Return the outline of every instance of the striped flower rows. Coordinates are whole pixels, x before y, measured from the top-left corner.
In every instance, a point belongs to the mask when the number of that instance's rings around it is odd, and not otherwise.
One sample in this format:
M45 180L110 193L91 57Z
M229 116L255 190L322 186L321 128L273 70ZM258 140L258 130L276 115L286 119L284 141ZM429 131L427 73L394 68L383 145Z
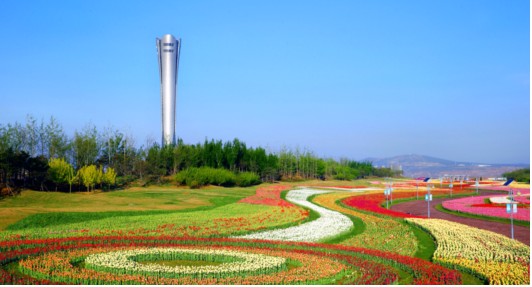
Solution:
M0 243L0 265L25 258L20 264L21 270L26 274L35 278L33 282L41 284L59 282L89 284L291 284L328 284L340 281L344 284L394 284L398 278L393 269L384 265L390 265L410 274L413 279L409 284L461 284L461 278L458 272L431 263L427 261L397 254L368 249L335 245L272 241L253 241L219 238L154 237L134 236L128 237L114 236L105 237L80 237L61 239L21 240ZM195 248L203 248L224 249L282 257L299 263L287 270L264 275L239 276L227 278L198 278L184 277L179 279L141 275L108 273L79 267L72 267L72 263L83 261L86 256L94 253L115 251L119 249L160 248ZM8 284L21 281L30 282L19 275L0 270L0 284Z
M256 257L288 259L300 265L292 270L283 269L278 272L265 272L258 275L240 270L225 271L229 276L220 276L219 272L196 273L194 277L189 273L176 273L171 276L166 272L148 274L139 270L128 270L128 272L108 272L111 270L93 270L94 265L87 268L78 269L69 263L91 252L105 252L112 249L102 248L94 250L88 249L45 254L28 260L23 260L20 264L22 272L35 277L63 283L102 284L158 284L177 285L232 284L287 284L299 282L304 283L330 283L345 276L347 272L354 272L348 266L325 257L311 254L302 254L284 250L255 249L239 247L225 247L221 248L210 248L210 251L226 252L228 254L236 254L253 252ZM114 252L132 252L128 249Z
M373 193L371 194L366 194L347 198L342 200L342 203L346 205L357 209L363 211L371 212L379 216L379 215L387 217L404 218L422 218L424 217L393 211L381 206L382 203L386 202L386 196L382 193ZM392 196L394 200L404 198L416 198L419 194L419 198L423 198L428 191L420 189L419 192L413 191L409 191L393 192ZM448 195L450 190L437 188L430 193L434 196ZM471 193L471 190L457 190L452 192L455 194Z
M294 223L306 219L309 215L304 209L294 206L290 207L257 205L241 203L234 203L211 210L155 215L149 215L114 217L80 223L59 225L49 227L0 232L0 239L9 240L22 235L26 238L60 238L83 235L88 236L126 235L155 236L181 236L214 237L226 236L230 234L243 234L276 227L280 225Z
M268 240L292 241L301 242L318 242L325 239L338 236L350 231L354 227L352 221L346 216L338 212L327 209L316 205L308 201L307 198L313 195L331 192L330 191L306 189L292 190L288 192L286 199L293 203L313 209L321 215L318 219L313 221L289 228L272 230L234 237L233 238L255 239Z
M108 271L125 274L134 274L153 275L167 273L165 277L179 277L199 275L201 276L210 275L218 277L224 276L224 274L242 274L246 273L259 274L272 271L270 270L279 271L286 268L286 259L284 258L236 251L232 250L210 249L166 248L153 248L149 249L141 249L123 250L105 253L92 254L87 257L85 266L91 269L103 271ZM166 266L153 263L145 264L138 263L138 261L142 261L163 260L223 261L228 261L220 265L216 266Z
M496 271L497 263L506 263L506 265L520 284L530 284L529 277L523 275L528 272L529 275L530 259L530 248L519 241L513 240L496 233L440 219L427 219L409 218L405 220L422 227L434 236L438 244L433 260L445 266L471 272L493 284L501 284L500 272ZM523 273L524 269L529 271Z
M313 199L314 202L328 208L360 218L365 223L366 229L363 233L351 238L344 240L341 244L349 246L362 246L366 248L394 252L403 255L413 256L417 249L418 243L415 236L410 228L392 219L386 219L363 213L337 205L335 202L351 195L344 193L336 193L334 194L328 194L320 195Z
M222 239L182 238L113 237L95 238L82 238L35 240L15 243L22 249L2 252L0 256L0 264L23 257L29 257L20 262L20 269L25 275L10 274L0 269L0 284L8 284L26 282L36 284L52 284L63 283L86 284L186 284L200 285L205 284L250 284L254 285L265 284L330 284L340 280L345 284L393 284L398 278L392 268L348 254L321 251L321 246L307 246L303 249L292 245L280 246L280 242L249 241ZM246 273L236 274L227 277L204 274L194 277L185 274L179 278L169 278L160 273L156 275L129 274L101 271L72 266L92 254L131 250L144 248L189 248L209 250L222 250L285 258L291 267L256 275ZM419 279L426 278L418 275Z

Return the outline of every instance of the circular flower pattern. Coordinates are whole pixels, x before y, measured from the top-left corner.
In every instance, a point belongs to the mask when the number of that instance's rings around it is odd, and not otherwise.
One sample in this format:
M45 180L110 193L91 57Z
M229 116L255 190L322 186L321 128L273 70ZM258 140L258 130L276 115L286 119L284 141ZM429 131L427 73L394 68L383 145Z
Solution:
M112 252L91 254L85 260L85 267L95 270L106 271L123 274L128 274L130 273L177 278L185 276L200 277L205 277L212 276L221 277L233 274L265 274L286 269L286 258L230 250L216 249L160 248L144 248L142 249L121 250ZM225 262L217 266L167 266L154 263L144 264L139 263L138 261L152 261L155 260L182 260L205 261L212 261Z

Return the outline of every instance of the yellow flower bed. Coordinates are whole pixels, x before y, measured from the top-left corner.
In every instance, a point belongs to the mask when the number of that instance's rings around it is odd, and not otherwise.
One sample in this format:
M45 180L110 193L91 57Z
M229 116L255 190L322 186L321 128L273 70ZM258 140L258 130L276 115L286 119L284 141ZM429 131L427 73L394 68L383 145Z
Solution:
M357 217L363 220L366 226L366 230L361 234L341 242L342 245L362 247L397 253L402 255L413 256L417 249L418 243L416 238L410 228L392 219L385 219L359 212L336 205L335 202L343 198L352 196L354 194L338 193L326 194L320 195L313 199L314 202L327 208Z
M478 277L488 280L491 285L530 285L530 265L526 263L509 263L493 261L478 261L461 258L449 258L451 259L440 258L440 259L434 261L443 266L454 268L461 266L456 269L472 273Z
M491 260L503 262L529 262L530 251L529 247L519 241L510 239L502 235L496 233L441 219L430 219L408 218L406 220L415 224L419 225L430 232L436 238L438 245L434 257L452 258L457 257L475 260Z
M463 270L488 280L492 284L513 284L515 279L522 284L530 284L529 272L530 266L530 248L526 245L516 240L511 239L499 234L457 223L439 219L428 219L408 218L406 220L415 224L430 232L435 238L437 242L437 248L433 256L434 261L448 267L453 267Z

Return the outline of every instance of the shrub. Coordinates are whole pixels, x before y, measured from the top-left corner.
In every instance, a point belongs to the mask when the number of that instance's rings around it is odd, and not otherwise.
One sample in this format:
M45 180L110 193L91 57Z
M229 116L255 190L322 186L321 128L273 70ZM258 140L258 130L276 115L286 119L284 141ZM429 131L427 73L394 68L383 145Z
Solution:
M241 187L253 185L260 183L260 177L257 175L249 172L245 172L243 173L239 173L235 178L235 182L237 186Z
M198 188L210 184L221 186L234 186L232 185L245 186L260 184L260 176L247 172L236 175L229 170L206 167L197 168L193 167L179 172L174 177L177 184L182 185L186 185L192 188Z

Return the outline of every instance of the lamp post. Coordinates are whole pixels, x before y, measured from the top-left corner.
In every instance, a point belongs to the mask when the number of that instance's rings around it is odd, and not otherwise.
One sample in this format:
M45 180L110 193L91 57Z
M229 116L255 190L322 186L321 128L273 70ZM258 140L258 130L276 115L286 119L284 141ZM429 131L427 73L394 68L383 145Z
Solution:
M419 182L416 178L417 187L416 188L417 194L417 198L415 199L419 199Z
M476 178L476 183L475 184L476 188L476 192L478 195L478 191L479 183L478 178Z
M507 204L507 213L510 213L511 215L511 238L514 239L513 216L514 215L512 214L517 213L517 205L518 204L514 203L514 191L513 189L509 189L509 192L510 204Z
M425 197L426 202L427 200L428 212L428 218L430 218L430 201L432 201L432 194L430 194L430 187L431 186L427 185L427 193Z
M450 197L452 197L452 192L453 184L453 180L452 177L449 185L450 189Z
M388 199L389 191L387 187L384 191L384 193L386 197L387 209L389 209L388 203Z
M393 204L393 181L392 183L390 178L390 189L389 187L390 194L391 204Z

